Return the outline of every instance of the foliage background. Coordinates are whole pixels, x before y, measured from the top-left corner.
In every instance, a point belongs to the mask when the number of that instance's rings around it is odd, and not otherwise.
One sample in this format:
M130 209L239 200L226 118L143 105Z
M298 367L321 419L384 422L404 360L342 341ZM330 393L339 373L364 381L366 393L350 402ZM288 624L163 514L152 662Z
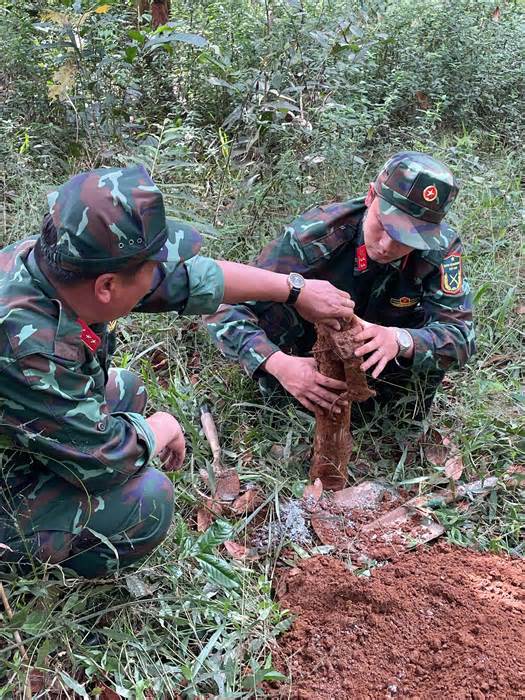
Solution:
M468 272L475 291L479 352L465 372L452 374L433 411L433 424L451 433L461 449L468 478L500 472L523 457L523 218L525 5L522 0L411 0L358 2L354 0L173 0L169 24L152 33L149 14L140 15L134 2L4 1L0 8L0 240L4 244L38 230L48 190L77 171L94 167L144 162L165 194L169 214L196 223L205 236L204 253L246 261L297 212L319 201L362 193L387 155L404 148L429 152L448 163L461 182L461 195L450 218L464 239ZM29 654L34 686L45 697L127 697L262 697L259 681L276 677L271 669L272 639L290 623L271 598L271 580L283 546L297 558L308 553L286 542L255 565L240 566L221 555L220 542L244 534L246 522L222 522L198 538L187 524L199 497L197 471L210 459L195 416L202 400L211 400L228 462L238 467L243 481L261 484L270 506L270 519L279 520L279 498L299 494L305 482L305 461L300 450L311 438L312 419L294 407L266 406L239 369L224 364L194 320L165 316L128 318L121 323L120 365L141 371L148 383L151 405L176 412L184 423L191 449L187 471L175 477L178 513L170 538L139 570L140 598L133 597L137 582L125 578L89 583L70 578L57 567L43 571L37 567L23 577L11 570L2 574L15 614L13 621L3 619L0 632L0 697L20 696L28 672L12 638L19 629ZM451 507L440 512L452 542L524 555L523 492L500 489L465 513ZM395 461L378 438L357 433L354 474L371 441L376 453L372 473L424 492L443 476L420 455ZM169 357L170 387L160 386L148 359L156 348ZM279 458L271 457L274 443L282 445Z

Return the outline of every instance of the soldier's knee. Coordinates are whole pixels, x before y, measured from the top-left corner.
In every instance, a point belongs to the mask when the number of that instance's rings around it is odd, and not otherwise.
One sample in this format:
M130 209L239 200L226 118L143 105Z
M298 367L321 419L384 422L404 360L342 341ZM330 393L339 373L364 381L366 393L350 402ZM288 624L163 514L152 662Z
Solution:
M126 530L126 536L132 541L137 540L143 553L152 549L164 539L167 533L173 517L174 495L173 485L169 478L159 470L149 467L140 475L131 480L124 488L124 499L140 503L140 520Z

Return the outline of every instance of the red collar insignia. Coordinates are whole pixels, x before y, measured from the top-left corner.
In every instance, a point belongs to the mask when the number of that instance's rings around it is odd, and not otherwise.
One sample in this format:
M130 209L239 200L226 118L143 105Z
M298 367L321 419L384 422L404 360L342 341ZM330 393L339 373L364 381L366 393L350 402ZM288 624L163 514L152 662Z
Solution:
M77 322L81 327L80 339L92 352L96 352L96 351L100 346L102 341L100 337L88 326L86 322L79 318L78 317Z
M356 250L357 270L361 272L367 269L368 263L367 253L365 244L361 244Z

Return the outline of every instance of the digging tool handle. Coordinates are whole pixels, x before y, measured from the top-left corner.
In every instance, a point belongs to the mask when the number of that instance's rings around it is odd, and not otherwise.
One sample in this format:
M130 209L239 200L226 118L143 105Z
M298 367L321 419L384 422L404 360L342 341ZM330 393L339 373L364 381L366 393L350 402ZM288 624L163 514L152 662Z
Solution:
M218 466L220 464L221 450L216 426L208 405L204 404L200 407L201 417L201 422L204 433L210 445L213 456L213 463Z

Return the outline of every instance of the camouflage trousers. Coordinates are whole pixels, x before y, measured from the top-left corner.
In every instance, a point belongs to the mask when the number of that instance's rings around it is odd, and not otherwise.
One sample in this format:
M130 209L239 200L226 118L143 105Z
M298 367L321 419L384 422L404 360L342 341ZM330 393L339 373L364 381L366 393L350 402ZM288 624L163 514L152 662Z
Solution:
M98 577L139 561L149 554L166 536L173 514L173 490L171 482L161 471L146 466L124 484L96 494L87 494L43 468L33 470L13 487L13 482L0 479L0 541L12 549L0 551L0 561L15 561L26 565L32 561L59 563L86 577ZM111 412L129 411L143 413L148 398L142 380L128 370L111 369L106 387L106 399ZM15 460L25 456L21 453L13 453ZM16 467L9 472L16 474Z

